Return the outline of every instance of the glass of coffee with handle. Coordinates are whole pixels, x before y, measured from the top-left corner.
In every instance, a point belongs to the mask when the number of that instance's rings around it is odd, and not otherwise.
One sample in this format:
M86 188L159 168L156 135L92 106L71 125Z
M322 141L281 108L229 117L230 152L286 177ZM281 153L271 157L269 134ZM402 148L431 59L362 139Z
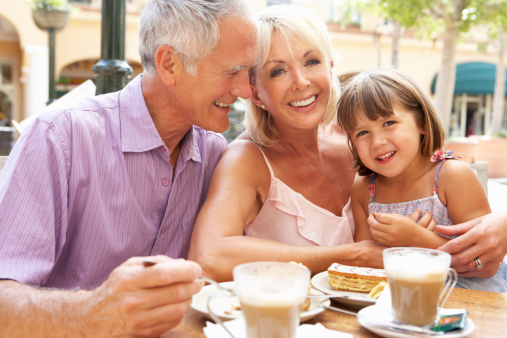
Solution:
M246 338L272 338L276 337L285 338L294 338L299 324L300 306L305 302L310 280L310 270L303 266L291 263L277 262L255 262L237 265L233 270L235 294L238 296L242 313L245 321ZM211 310L209 303L213 297L208 300L208 309L213 319L219 324L224 326L221 320Z
M443 307L454 287L457 281L457 274L455 270L450 268L451 260L450 254L432 249L409 247L400 247L383 250L383 260L391 294L392 306L392 313L395 320L400 323L422 326L432 325L436 320L439 308Z

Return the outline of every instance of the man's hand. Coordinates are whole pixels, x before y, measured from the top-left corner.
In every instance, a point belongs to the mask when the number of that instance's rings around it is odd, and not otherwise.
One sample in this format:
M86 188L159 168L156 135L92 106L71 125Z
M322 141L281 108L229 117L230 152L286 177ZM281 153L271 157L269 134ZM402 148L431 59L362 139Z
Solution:
M126 335L157 336L178 325L191 304L192 296L202 288L204 282L199 278L202 273L200 266L196 263L180 259L174 260L163 256L149 257L158 264L144 268L141 258L132 258L112 272L107 281L92 293L92 297L97 301L90 309L88 323L99 332L106 332L110 331L109 335Z
M114 270L106 281L96 289L91 291L46 290L27 286L11 280L0 280L0 315L2 319L0 323L0 335L12 337L41 336L64 337L76 336L93 337L139 336L156 337L178 325L190 306L192 296L202 288L203 282L200 278L202 271L197 263L180 259L173 260L165 256L157 256L148 258L157 264L144 268L142 257L131 258Z

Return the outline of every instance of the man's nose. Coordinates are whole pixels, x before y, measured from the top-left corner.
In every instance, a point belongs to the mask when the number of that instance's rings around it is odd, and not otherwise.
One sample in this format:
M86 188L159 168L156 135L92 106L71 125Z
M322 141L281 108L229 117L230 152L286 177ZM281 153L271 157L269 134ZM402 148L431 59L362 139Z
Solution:
M244 98L242 99L247 99L251 97L251 90L249 82L249 78L248 71L241 71L241 74L238 74L238 76L235 80L235 82L232 91L231 89L231 94L234 96Z

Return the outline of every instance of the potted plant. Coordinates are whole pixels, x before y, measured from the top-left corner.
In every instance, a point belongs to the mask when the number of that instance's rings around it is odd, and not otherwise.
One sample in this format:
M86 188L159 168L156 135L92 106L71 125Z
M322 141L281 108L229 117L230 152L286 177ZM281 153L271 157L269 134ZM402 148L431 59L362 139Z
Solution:
M56 30L64 28L68 21L70 13L71 7L68 3L68 0L26 0L31 4L32 10L32 16L35 23L40 29L45 30L52 28Z

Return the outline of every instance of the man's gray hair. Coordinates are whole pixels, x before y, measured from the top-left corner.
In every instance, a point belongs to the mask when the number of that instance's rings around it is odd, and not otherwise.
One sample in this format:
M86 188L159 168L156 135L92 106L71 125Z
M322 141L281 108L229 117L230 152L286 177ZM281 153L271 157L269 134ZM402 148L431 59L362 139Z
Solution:
M145 74L149 76L155 76L157 72L155 61L155 53L158 47L165 45L171 46L181 61L187 72L193 76L197 75L197 66L201 59L209 54L218 42L219 36L218 22L223 19L234 17L249 16L249 10L244 0L150 0L145 6L140 18L139 33L139 50Z

